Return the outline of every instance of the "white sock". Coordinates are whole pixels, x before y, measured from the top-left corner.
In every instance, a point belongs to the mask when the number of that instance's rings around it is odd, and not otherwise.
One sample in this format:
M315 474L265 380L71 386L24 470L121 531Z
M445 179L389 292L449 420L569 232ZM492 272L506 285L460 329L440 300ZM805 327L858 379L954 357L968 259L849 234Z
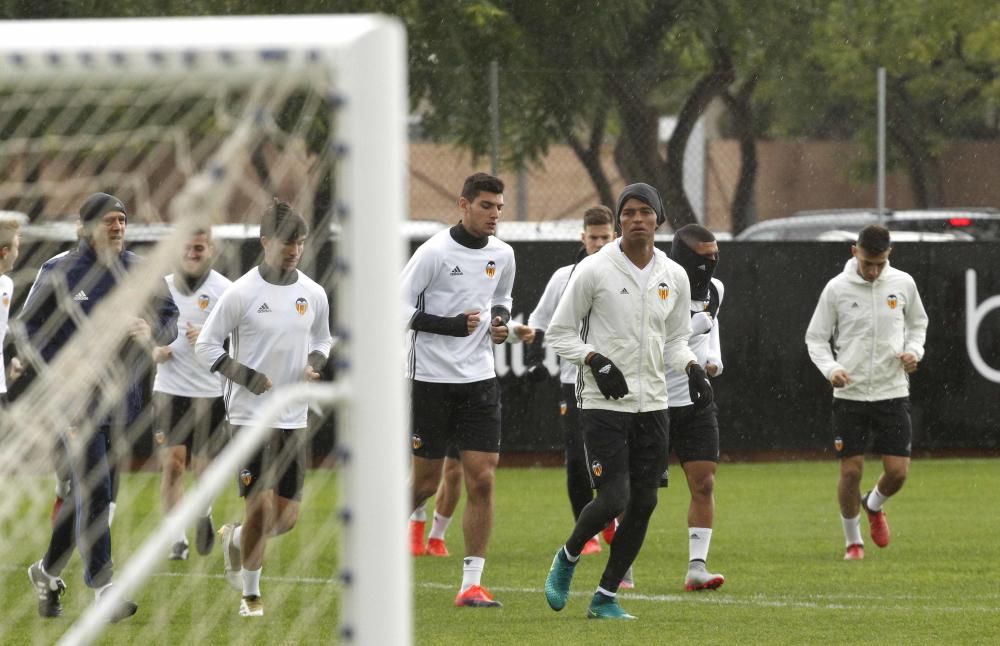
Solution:
M236 527L232 534L231 542L237 549L241 549L241 537L242 525Z
M257 570L251 570L241 569L241 575L243 582L243 596L260 596L260 579L262 568Z
M95 599L99 599L105 591L109 589L113 584L109 583L99 588L95 588Z
M696 527L689 527L689 561L698 560L706 563L713 531L712 528Z
M876 512L881 510L889 497L881 493L876 485L869 493L865 503L868 509Z
M116 502L113 501L109 503L108 511L109 510L108 519L109 529L114 518L116 506Z
M618 595L616 592L612 592L607 590L602 587L598 586L596 592L609 597L614 598Z
M415 510L414 510L410 516L410 521L421 522L425 522L427 518L426 510L425 505L422 505Z
M861 534L861 514L853 518L841 518L845 537L846 545L848 546L856 544L863 545L863 540Z
M44 557L38 563L39 569L44 576L49 580L50 589L55 581L55 580L59 578L59 573L51 573L46 570L44 564Z
M485 565L485 558L481 557L470 557L468 556L463 559L463 579L461 589L462 592L471 587L480 585L482 573Z
M205 517L211 517L212 513L212 507L210 504L205 511L203 515Z
M451 517L446 517L435 512L433 520L432 528L429 535L429 539L439 539L443 540L448 527L451 521Z
M575 563L579 560L581 555L574 556L570 554L564 544L563 551L566 557L570 562Z

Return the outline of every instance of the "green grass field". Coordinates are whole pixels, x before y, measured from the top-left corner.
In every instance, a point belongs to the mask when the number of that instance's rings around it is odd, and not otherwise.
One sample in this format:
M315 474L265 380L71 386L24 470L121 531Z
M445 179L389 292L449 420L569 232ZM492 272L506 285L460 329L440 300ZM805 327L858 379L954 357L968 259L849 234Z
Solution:
M585 619L586 606L602 571L607 553L584 558L575 575L573 596L564 612L551 612L541 589L553 553L572 527L561 469L500 469L495 527L483 581L505 605L503 609L459 609L451 605L461 577L461 521L457 518L449 532L450 559L419 558L414 561L415 643L420 644L524 644L647 643L887 644L1000 643L1000 557L1000 464L998 460L916 460L906 489L887 507L894 540L881 551L868 541L864 562L843 562L843 540L835 500L836 465L832 462L722 464L717 483L717 520L709 565L728 579L718 591L691 593L682 591L687 554L685 523L687 496L677 467L671 488L663 490L644 547L635 564L636 590L622 593L622 606L639 618L633 622L599 622ZM101 644L302 644L335 642L339 588L332 578L336 569L335 472L310 472L301 521L293 532L270 543L262 584L267 615L260 621L237 617L238 596L221 577L221 552L179 563L164 560L137 599L139 614L107 630ZM83 586L78 556L63 575L69 587L63 619L41 620L24 571L44 550L47 509L42 503L25 505L17 525L1 526L6 564L0 568L0 644L52 644L93 598ZM140 473L125 477L113 534L119 568L159 518L156 474ZM217 524L239 516L239 500L229 491L215 504ZM868 462L865 484L872 483L878 463ZM51 477L21 484L49 489ZM27 525L38 528L32 541L19 536Z

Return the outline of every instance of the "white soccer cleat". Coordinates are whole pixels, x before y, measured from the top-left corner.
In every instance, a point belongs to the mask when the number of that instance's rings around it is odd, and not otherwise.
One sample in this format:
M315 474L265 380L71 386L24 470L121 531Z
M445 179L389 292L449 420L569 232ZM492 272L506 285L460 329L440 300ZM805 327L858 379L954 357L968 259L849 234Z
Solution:
M243 588L242 577L240 571L242 566L240 549L233 544L233 534L240 523L227 523L218 531L221 536L224 564L224 570L226 579L229 585L234 589L242 592Z
M685 581L685 588L687 591L712 590L719 588L724 584L725 580L724 575L711 573L703 568L693 568L688 571Z
M264 614L262 599L259 595L251 595L249 596L243 596L241 599L239 615L243 617L262 617Z

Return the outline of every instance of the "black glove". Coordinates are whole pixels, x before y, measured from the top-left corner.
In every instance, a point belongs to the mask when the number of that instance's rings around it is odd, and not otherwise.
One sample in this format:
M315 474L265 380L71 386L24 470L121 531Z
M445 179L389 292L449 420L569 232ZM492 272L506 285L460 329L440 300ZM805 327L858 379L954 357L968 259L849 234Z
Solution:
M601 354L595 353L590 359L589 364L599 389L606 399L619 399L627 395L629 391L627 383L623 374L611 360Z
M543 362L538 362L528 365L526 371L526 375L530 382L535 383L539 383L548 379L550 375L546 367Z
M687 370L688 376L689 394L696 410L702 409L708 406L712 403L714 397L713 390L708 377L703 367L696 363L692 363Z
M529 380L534 383L539 383L549 378L549 373L544 364L545 352L543 345L544 339L544 330L536 330L534 341L530 344L525 345L523 357L527 368L526 373Z

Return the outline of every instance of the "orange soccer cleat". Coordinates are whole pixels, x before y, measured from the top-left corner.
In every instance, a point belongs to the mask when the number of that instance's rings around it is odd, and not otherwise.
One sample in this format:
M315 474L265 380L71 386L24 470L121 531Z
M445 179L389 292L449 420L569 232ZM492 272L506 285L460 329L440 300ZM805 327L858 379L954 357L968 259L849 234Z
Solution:
M502 604L494 599L492 595L484 588L478 585L474 585L459 593L455 598L454 605L460 607L502 607Z
M606 543L610 545L612 543L617 529L618 523L617 519L613 519L602 531L601 533Z
M867 493L862 500L862 505L868 517L870 528L870 534L873 541L880 548L885 547L890 543L891 533L883 510L875 511L870 510L867 505Z
M599 553L603 550L596 536L587 541L584 546L581 552L581 555L590 555Z
M427 555L437 557L448 557L450 554L443 539L431 538L427 541L426 552Z
M426 548L424 542L425 521L409 521L410 543L411 556L423 556L426 552Z
M844 556L844 560L851 561L859 561L864 559L864 548L862 544L854 544L847 546L846 551Z

